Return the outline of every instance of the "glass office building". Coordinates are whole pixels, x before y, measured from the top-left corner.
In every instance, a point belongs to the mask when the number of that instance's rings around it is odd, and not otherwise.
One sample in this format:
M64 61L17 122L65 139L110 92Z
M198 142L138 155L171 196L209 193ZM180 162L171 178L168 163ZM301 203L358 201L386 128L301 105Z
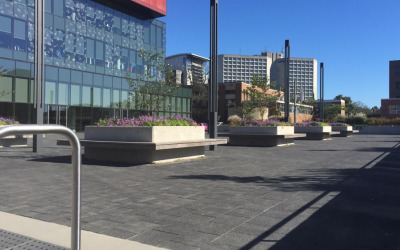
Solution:
M104 1L80 0L45 0L45 48L44 123L61 124L80 131L87 125L92 124L100 118L107 116L130 116L136 112L134 103L130 104L131 109L126 108L130 91L126 76L134 78L145 70L141 59L138 55L140 49L159 52L165 51L166 39L166 25L154 17L149 10L132 0ZM32 123L36 115L33 110L34 86L34 0L0 0L0 68L5 71L4 76L0 78L0 115L14 118L22 123ZM181 87L176 96L170 98L167 110L158 115L177 115L190 116L190 107L191 89ZM156 0L161 2L165 4L165 0Z

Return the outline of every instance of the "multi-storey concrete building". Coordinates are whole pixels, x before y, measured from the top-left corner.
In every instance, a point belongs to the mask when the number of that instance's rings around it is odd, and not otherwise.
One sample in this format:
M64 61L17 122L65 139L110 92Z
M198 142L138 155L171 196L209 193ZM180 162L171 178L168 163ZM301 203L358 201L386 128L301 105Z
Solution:
M161 52L165 51L166 39L166 24L155 18L166 15L166 0L121 0L115 1L95 0L45 0L45 55L44 104L44 123L58 123L80 131L85 125L92 124L100 118L115 115L124 116L139 112L132 102L128 107L130 87L126 79L127 74L133 79L146 70L142 59L139 55L141 49ZM0 79L0 91L7 94L0 96L0 114L17 120L23 123L33 123L35 114L33 107L35 84L33 79L34 73L34 0L0 0L0 67L7 72ZM165 109L164 115L181 115L190 116L190 105L191 89L181 88L178 94L169 100L173 104Z
M390 61L389 64L389 99L382 99L381 102L381 116L389 118L395 118L400 117L400 60L395 60L397 61Z
M308 100L317 98L317 60L309 58L290 58L289 69L289 87L290 91L291 99L293 99L294 87L295 82L297 86L296 91L296 100ZM275 60L273 69L273 73L271 73L271 81L277 83L277 88L284 87L285 83L285 58Z
M188 53L184 54L173 55L166 58L166 63L171 66L174 71L177 75L181 72L181 77L180 77L182 85L191 85L195 83L203 84L208 82L208 77L206 70L207 70L207 63L210 59L197 55Z
M271 66L276 59L284 57L282 53L265 52L260 55L251 56L245 55L228 55L226 54L218 55L218 82L222 83L240 81L251 85L251 82L253 75L258 75L261 77L270 77L271 70Z

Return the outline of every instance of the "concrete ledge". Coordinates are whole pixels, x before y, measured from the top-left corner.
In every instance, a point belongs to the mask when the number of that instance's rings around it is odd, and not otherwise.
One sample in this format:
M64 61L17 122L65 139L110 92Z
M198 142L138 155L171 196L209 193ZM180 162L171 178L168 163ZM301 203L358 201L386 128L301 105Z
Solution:
M289 145L293 145L295 138L305 137L305 134L292 134L282 135L260 134L244 134L222 133L217 134L224 137L229 137L228 145L237 146L248 146L265 147L269 147Z
M339 134L339 132L307 132L306 135L306 137L300 137L295 139L304 140L327 140L331 139L331 135L334 134Z
M205 146L213 145L226 144L228 139L201 139L203 140L198 140L167 142L137 142L115 141L80 140L81 145L85 147L84 158L86 159L113 162L119 162L136 164L157 163L171 162L183 160L203 158L204 156ZM58 140L56 145L69 145L69 140Z
M360 134L377 134L394 135L400 135L400 126L391 127L389 126L365 126L367 127L362 127L359 131Z
M27 140L28 137L29 139L29 135L16 135L14 136L10 136L4 137L0 139L0 147L25 147L28 145Z
M67 248L70 248L71 240L71 228L66 226L25 217L3 212L0 212L0 229L18 234ZM113 237L82 230L81 233L81 248L87 250L109 249L128 250L157 250L164 249L128 240Z

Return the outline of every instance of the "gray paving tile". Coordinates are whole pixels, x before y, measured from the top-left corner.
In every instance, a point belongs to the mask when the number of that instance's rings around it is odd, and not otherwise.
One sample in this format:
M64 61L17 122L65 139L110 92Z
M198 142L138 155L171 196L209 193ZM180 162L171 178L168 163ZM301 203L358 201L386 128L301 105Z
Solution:
M394 147L400 139L395 136L355 135L349 138L336 138L331 141L296 141L294 146L280 148L219 147L217 151L206 151L206 159L168 164L121 167L84 164L82 175L82 229L143 242L152 245L167 246L172 249L230 249L239 249L250 242L254 249L338 249L362 249L369 246L374 249L397 249L400 224L400 174L397 163L400 158L400 150ZM70 165L65 160L70 151L69 147L55 147L55 137L49 137L45 143L54 143L41 154L32 153L30 149L0 149L0 211L8 212L70 226L70 201L71 179ZM378 161L373 161L386 152L386 157ZM313 236L306 232L314 232Z

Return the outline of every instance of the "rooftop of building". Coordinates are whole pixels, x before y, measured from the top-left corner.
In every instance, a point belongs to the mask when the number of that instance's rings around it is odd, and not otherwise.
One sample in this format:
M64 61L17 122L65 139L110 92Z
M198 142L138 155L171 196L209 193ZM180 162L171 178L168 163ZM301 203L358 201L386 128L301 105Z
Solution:
M179 53L181 54L170 55L172 56L167 56L166 59L171 59L175 57L182 57L184 56L193 58L205 61L209 61L210 59L196 54L190 53Z

